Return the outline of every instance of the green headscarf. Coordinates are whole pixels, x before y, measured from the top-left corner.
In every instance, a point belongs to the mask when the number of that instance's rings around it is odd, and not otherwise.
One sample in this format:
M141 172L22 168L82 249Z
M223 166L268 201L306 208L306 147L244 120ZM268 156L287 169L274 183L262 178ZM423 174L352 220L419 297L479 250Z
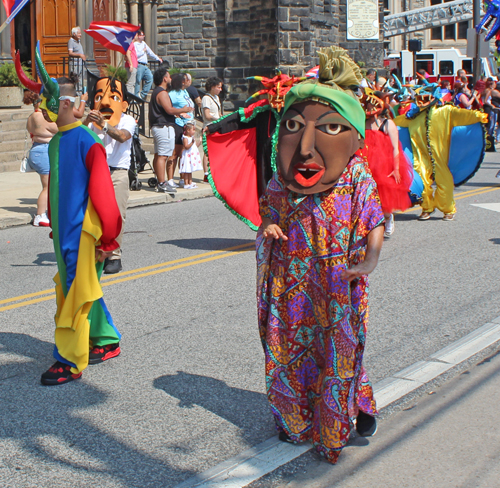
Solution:
M365 133L365 113L353 90L360 84L362 77L360 69L348 55L346 50L333 46L329 48L323 48L318 52L320 60L319 75L318 80L308 80L293 86L286 95L284 108L281 116L289 109L292 104L313 98L319 98L329 103L341 115L364 137Z

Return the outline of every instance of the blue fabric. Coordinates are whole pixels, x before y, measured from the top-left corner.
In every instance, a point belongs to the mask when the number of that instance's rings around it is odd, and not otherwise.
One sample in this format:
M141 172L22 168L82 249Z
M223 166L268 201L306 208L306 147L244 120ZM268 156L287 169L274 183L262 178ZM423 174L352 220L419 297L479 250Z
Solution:
M48 143L44 144L40 143L34 143L29 153L28 157L28 161L30 165L38 174L43 175L48 175L50 171L50 165L48 151Z
M485 143L484 130L480 122L471 125L454 127L451 132L451 137L448 166L452 174L455 186L463 184L473 176L481 164L484 155L485 147ZM477 149L481 147L481 152Z
M186 106L194 107L194 104L189 94L186 90L173 90L168 93L172 103L173 108L182 108ZM188 122L192 122L194 119L194 112L188 112L189 118L186 119L178 117L177 116L175 120L176 124L182 127Z
M76 369L77 369L77 366L73 363L62 357L59 353L56 345L54 345L53 356L56 360L57 361L59 361L65 364L67 364Z
M153 80L153 76L148 66L142 64L138 64L136 75L135 96L138 96L141 88L141 83L144 79L144 84L140 93L140 97L145 100L151 88Z
M419 174L415 171L414 166L414 160L409 129L405 127L398 127L399 139L403 148L403 151L405 155L411 163L412 167L412 182L409 193L412 203L415 204L421 201L421 199L424 187L423 182Z

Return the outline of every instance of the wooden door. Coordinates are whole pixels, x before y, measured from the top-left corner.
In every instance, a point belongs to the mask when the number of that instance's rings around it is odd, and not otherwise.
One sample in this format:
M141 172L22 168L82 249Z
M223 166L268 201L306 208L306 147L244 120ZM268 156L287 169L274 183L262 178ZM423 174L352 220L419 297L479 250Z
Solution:
M36 0L36 34L33 33L35 41L39 39L41 56L49 74L54 77L58 77L63 75L63 62L62 57L68 57L68 41L71 36L71 29L76 26L76 0Z
M110 16L111 6L112 0L93 0L93 22L113 20ZM94 55L95 61L98 67L102 67L106 64L111 64L110 50L102 46L101 44L94 40Z

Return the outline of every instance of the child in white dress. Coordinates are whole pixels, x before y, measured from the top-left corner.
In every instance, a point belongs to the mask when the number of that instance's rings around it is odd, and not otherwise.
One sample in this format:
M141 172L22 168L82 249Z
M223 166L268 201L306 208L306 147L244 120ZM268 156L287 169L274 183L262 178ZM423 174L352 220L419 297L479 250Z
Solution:
M197 188L196 184L192 182L192 172L203 169L201 162L200 154L197 145L201 144L201 138L197 141L195 141L195 126L191 123L186 123L184 126L184 135L182 136L183 150L179 165L179 169L181 180L181 185L186 189L192 189Z

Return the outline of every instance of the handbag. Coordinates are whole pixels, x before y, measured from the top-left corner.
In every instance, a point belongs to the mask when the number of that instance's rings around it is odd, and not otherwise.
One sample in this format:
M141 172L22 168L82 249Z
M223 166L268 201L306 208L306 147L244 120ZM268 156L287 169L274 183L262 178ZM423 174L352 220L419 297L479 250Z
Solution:
M33 172L35 171L30 164L27 152L27 145L28 131L26 131L25 142L24 152L24 156L22 159L20 168L20 172L22 173Z

